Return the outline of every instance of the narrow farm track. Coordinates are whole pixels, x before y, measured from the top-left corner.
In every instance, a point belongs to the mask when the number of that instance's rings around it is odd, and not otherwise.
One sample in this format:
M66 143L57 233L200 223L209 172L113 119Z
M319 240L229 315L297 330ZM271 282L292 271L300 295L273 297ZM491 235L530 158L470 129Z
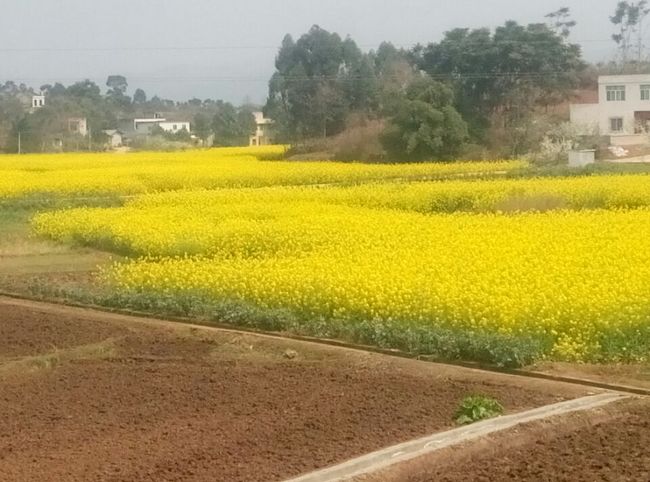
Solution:
M445 432L439 433L383 449L343 463L289 480L286 482L335 482L348 480L387 469L456 445L465 443L528 423L568 414L596 409L627 398L627 396L614 393L605 393L599 395L589 396L570 401L546 406L521 413L488 420Z
M122 322L145 323L161 326L182 325L193 328L227 333L252 334L269 339L297 341L395 357L415 359L423 361L427 360L399 350L392 350L335 340L240 328L230 325L213 322L203 322L190 319L169 317L163 321L147 313L109 309L104 307L60 302L56 300L43 301L30 298L24 295L0 291L0 305L14 306L35 309L53 314L66 315L82 314L97 319L109 320L114 319ZM572 384L578 386L642 396L650 396L650 389L644 387L625 385L574 377L562 376L519 369L510 369L475 363L458 361L442 362L435 360L437 364L473 369L493 374L502 374L553 382Z

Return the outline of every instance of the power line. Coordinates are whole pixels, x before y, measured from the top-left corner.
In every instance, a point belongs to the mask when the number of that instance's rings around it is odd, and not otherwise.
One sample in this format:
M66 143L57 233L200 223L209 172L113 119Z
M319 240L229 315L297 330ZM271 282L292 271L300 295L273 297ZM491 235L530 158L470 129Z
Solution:
M44 53L77 52L134 52L177 51L181 52L192 51L257 50L279 50L280 46L276 45L215 45L211 46L126 46L104 47L0 47L0 52L13 53ZM555 40L492 40L497 44L511 45L526 44L554 44ZM440 42L424 41L420 42L398 44L394 42L393 46L401 48L410 48L421 45L435 44ZM570 42L575 44L596 43L612 43L612 38L602 39L589 39L577 40ZM461 43L465 45L472 44L484 44L482 39L464 39ZM356 44L361 48L378 48L378 44Z
M568 74L563 71L547 72L523 72L457 73L429 74L430 77L436 80L469 80L492 79L503 79L507 80L516 79L520 80L560 77ZM177 77L173 76L163 77L153 77L127 76L130 83L135 82L268 82L271 77L204 76L190 77ZM343 81L354 81L378 79L400 80L404 77L400 75L381 75L377 76L359 75L343 75L288 76L276 75L279 79L287 81L300 82ZM37 78L26 78L22 77L12 78L13 82L30 82L41 81L48 76ZM79 78L57 78L58 81L78 81Z

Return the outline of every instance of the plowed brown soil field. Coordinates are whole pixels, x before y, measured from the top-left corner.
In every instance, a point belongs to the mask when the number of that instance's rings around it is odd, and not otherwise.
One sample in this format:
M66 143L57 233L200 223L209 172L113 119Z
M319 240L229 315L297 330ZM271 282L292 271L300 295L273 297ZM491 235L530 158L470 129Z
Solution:
M588 482L600 481L617 482L650 482L650 402L646 398L623 401L600 409L563 416L529 424L466 444L453 447L371 476L357 478L357 482L460 482L471 481L482 482L505 481Z
M77 309L0 298L0 479L10 481L54 480L59 481L279 481L390 445L453 427L452 416L461 398L478 392L498 398L510 413L584 395L587 389L543 381L536 381L280 339L199 328Z

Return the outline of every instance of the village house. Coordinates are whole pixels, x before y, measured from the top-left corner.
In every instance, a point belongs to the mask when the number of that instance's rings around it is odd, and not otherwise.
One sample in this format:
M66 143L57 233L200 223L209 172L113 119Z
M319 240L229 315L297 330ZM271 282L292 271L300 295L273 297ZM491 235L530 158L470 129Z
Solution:
M33 112L45 106L45 94L41 93L32 96L31 105L31 111Z
M84 137L88 135L89 132L88 127L87 118L68 118L68 131L73 134L78 134Z
M250 136L249 143L250 146L260 146L273 144L272 132L272 128L274 121L265 117L263 112L254 112L256 129L254 134Z
M598 82L598 101L593 103L571 104L570 109L571 122L578 127L582 134L587 135L597 134L610 137L610 144L620 146L647 144L650 140L650 75L617 75L613 76L600 76Z
M151 134L153 128L156 126L160 127L164 131L170 133L176 133L184 130L190 133L191 131L191 125L189 121L177 120L168 120L161 116L155 116L152 118L136 118L133 122L133 129L136 134Z
M115 149L123 146L124 142L124 134L119 130L113 129L108 130L104 130L103 132L107 137L106 147L109 149Z

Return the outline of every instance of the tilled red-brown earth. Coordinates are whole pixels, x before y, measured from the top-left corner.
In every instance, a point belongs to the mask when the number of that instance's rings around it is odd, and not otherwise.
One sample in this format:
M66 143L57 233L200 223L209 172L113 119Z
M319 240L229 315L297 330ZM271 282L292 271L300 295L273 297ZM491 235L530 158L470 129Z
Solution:
M543 381L533 381L305 343L184 326L75 309L0 299L0 472L2 480L21 481L47 480L66 481L187 481L274 481L304 473L400 442L453 427L452 416L460 400L469 394L480 393L498 398L510 413L586 394L584 389Z
M597 481L645 482L650 480L650 402L647 398L620 402L598 410L564 416L529 424L474 442L441 451L432 455L374 475L358 478L359 482L457 482L466 481L487 482L507 480L514 481L592 482Z

